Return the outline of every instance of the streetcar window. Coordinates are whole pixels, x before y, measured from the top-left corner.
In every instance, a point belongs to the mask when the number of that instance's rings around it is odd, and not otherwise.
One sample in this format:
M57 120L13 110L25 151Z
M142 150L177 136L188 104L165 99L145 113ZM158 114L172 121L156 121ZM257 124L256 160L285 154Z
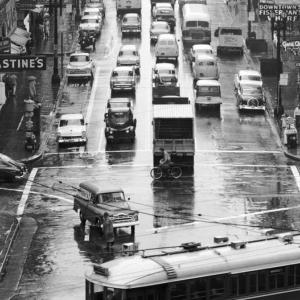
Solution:
M269 290L281 288L285 286L285 280L284 282L285 276L285 267L280 267L282 268L278 268L270 269L269 272Z
M258 272L258 291L261 292L266 291L266 271L263 270Z
M299 285L300 283L300 265L290 265L288 269L288 286L292 286Z
M212 277L210 280L210 285L209 289L210 299L216 299L223 298L224 293L225 289L225 280L224 276L215 276L217 277Z
M257 291L257 284L258 274L255 272L251 273L249 273L249 292L252 293L256 293Z
M300 265L298 264L299 265L295 265L295 279L296 285L299 285L300 283Z
M170 285L170 299L177 300L186 300L187 298L186 294L187 292L187 288L185 283L176 283L178 284L174 284Z
M239 295L242 295L246 293L247 277L248 276L244 273L240 274L239 273L238 285L238 289Z
M191 281L190 286L190 299L193 300L205 300L206 298L207 281L204 279L199 278L201 279L196 279Z

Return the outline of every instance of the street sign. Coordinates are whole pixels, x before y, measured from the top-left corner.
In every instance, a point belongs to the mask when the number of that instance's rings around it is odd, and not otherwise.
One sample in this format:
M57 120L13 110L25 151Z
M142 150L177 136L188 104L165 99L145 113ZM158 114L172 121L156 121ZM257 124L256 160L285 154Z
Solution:
M259 3L258 11L260 16L266 16L271 17L271 14L274 13L275 19L276 21L282 19L282 13L284 12L286 15L286 20L289 21L296 21L300 14L300 5L296 4L277 4L263 3Z
M282 73L281 75L280 73L280 77L279 84L282 86L287 86L288 84L288 73Z
M44 56L29 56L23 55L25 56L15 55L0 55L0 72L7 71L12 71L33 70L46 70L46 57Z
M248 21L254 22L255 20L255 12L254 11L250 11L248 15Z

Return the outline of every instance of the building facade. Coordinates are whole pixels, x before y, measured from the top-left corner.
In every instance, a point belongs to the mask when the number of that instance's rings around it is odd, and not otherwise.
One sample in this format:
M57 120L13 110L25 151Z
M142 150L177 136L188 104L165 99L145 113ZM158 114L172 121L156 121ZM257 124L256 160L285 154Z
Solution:
M6 37L10 35L15 29L17 25L17 16L15 0L0 0L0 37Z

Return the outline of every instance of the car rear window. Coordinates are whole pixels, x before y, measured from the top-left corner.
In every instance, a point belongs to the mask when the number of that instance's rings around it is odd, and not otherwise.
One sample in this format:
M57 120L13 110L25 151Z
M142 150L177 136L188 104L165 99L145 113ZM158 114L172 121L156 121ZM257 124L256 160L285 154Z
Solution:
M89 61L89 57L87 56L81 55L77 55L79 56L71 56L70 58L70 62L87 62Z

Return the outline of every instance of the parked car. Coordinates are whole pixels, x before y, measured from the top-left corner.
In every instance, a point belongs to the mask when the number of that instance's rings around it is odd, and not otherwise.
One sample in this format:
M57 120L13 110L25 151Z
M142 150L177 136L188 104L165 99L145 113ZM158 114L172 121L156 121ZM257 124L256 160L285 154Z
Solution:
M85 224L86 220L90 221L93 224L102 228L104 219L104 213L107 212L114 228L131 227L131 234L134 234L135 226L139 224L139 218L138 211L131 209L128 201L125 197L124 192L121 188L104 185L104 187L88 181L80 183L75 196L73 209L77 212L79 212L79 216L82 223Z
M248 80L252 81L259 82L262 87L263 84L262 77L260 72L255 70L240 70L234 77L234 86L235 90L237 89L240 82L244 80Z
M119 66L114 68L111 74L110 82L111 92L112 94L117 91L130 91L135 94L136 77L135 76L134 68L131 66Z
M135 70L135 72L138 76L140 73L140 57L139 52L137 48L137 46L132 44L133 45L122 45L120 48L117 59L117 66L133 66Z
M156 43L160 34L167 34L171 32L171 30L169 24L165 21L153 21L151 25L150 32L150 39L151 43Z
M67 83L79 81L86 81L90 80L92 83L94 76L95 66L93 61L92 60L89 53L83 52L75 52L70 55L70 59L66 69Z
M161 61L165 61L173 60L176 65L178 61L179 49L178 44L176 40L176 38L174 34L160 34L157 41L155 48L155 52L156 60L157 63Z
M188 56L188 58L191 63L195 61L195 57L199 54L214 55L213 52L213 50L211 46L207 44L194 44L189 51Z
M121 28L122 36L126 34L131 35L135 34L137 35L141 35L141 21L140 16L136 13L128 13L123 16L121 24Z
M87 142L87 130L83 115L81 114L62 114L59 120L57 131L57 139L59 147L63 146L76 145L85 145Z
M83 30L90 31L94 33L98 36L99 36L101 31L102 26L102 22L103 21L99 20L98 16L92 15L93 16L87 15L86 15L82 17L79 26L79 30Z
M164 21L168 23L170 27L170 29L172 33L174 32L174 28L176 23L175 19L174 10L171 4L169 3L156 3L152 11L152 16L154 20L159 21Z
M28 173L27 167L24 163L14 160L11 158L5 155L0 153L0 179L4 181L12 182L21 180L25 178Z
M266 101L262 86L260 82L259 81L249 80L242 80L244 81L240 81L239 85L236 91L237 105L239 110L258 110L265 111L266 105Z

